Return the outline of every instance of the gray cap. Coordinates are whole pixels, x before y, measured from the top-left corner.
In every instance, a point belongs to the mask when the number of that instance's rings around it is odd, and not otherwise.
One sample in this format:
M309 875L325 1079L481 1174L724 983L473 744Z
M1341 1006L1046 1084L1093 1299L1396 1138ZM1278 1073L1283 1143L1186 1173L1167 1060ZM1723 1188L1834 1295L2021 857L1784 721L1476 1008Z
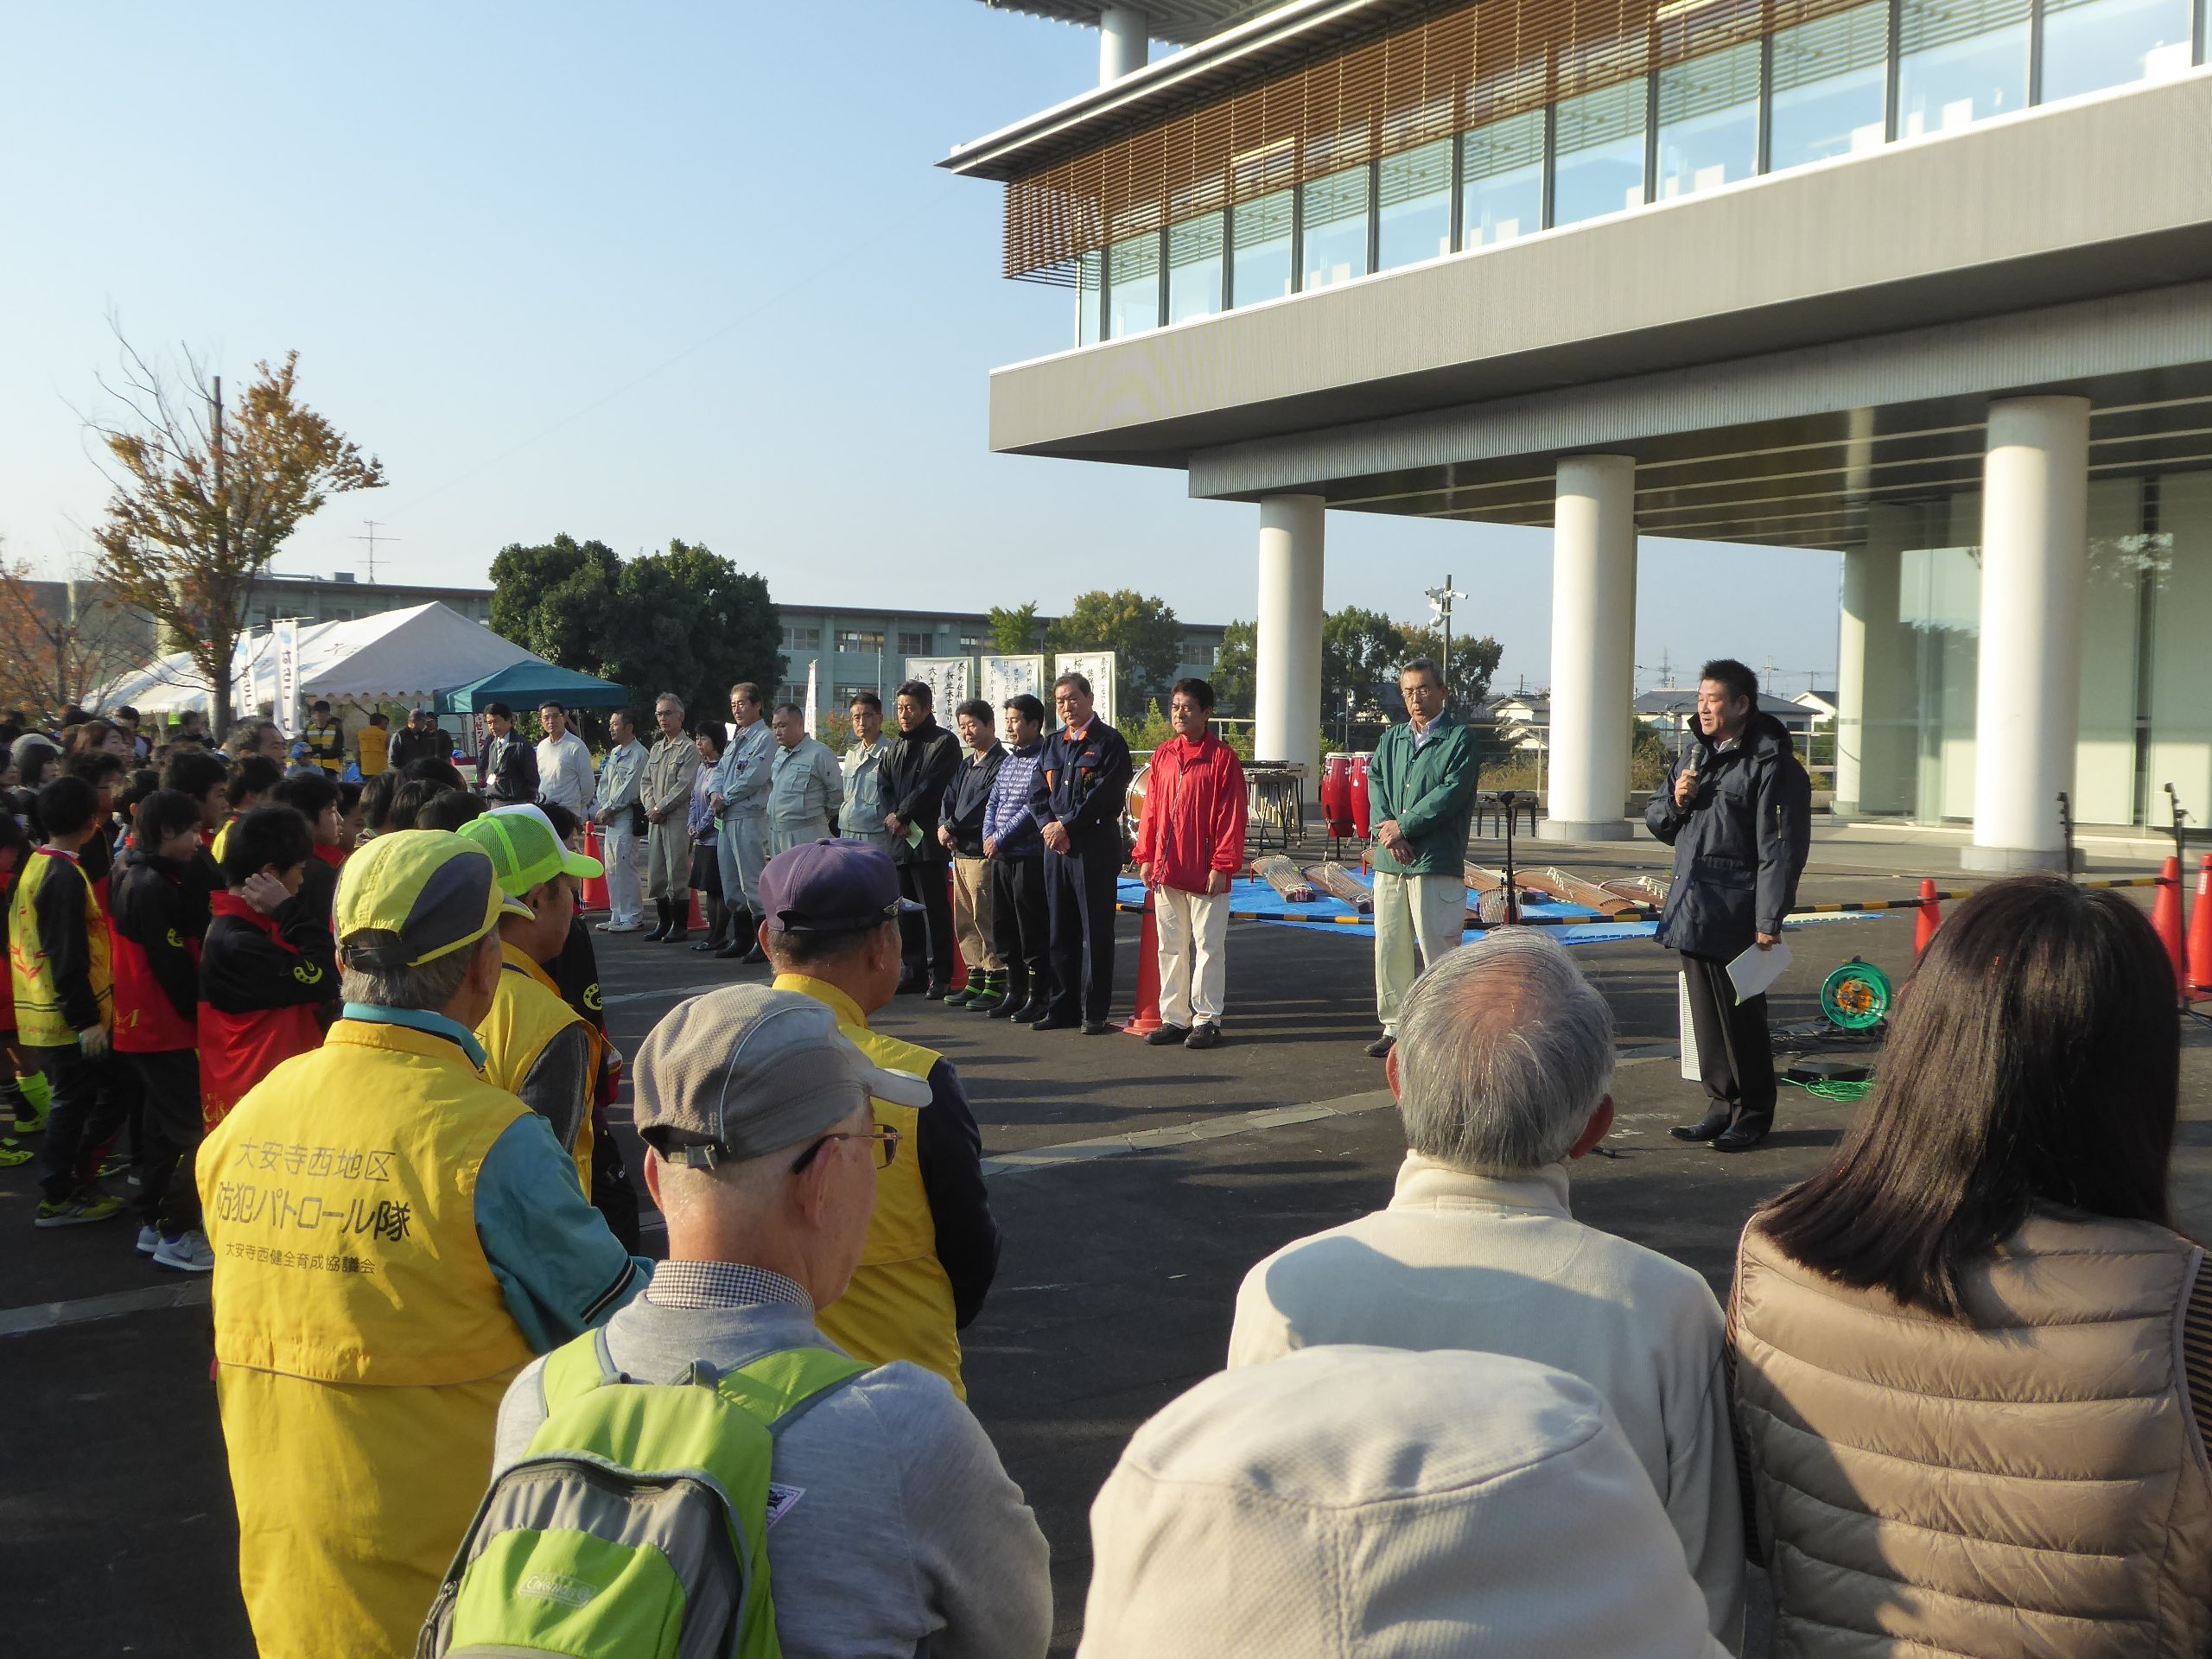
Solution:
M927 1080L873 1065L843 1034L831 1008L803 995L741 984L692 997L677 1005L646 1037L635 1063L634 1126L666 1154L680 1147L712 1148L716 1160L742 1161L791 1147L830 1130L875 1096L910 1108L925 1107L931 1097Z

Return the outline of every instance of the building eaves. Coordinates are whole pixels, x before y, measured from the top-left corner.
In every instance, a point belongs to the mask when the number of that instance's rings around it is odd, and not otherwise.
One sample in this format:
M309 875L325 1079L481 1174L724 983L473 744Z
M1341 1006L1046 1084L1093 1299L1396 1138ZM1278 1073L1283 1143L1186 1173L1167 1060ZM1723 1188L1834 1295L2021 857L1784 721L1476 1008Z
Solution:
M938 165L958 175L1006 182L1033 175L1061 162L1278 74L1287 67L1357 42L1412 15L1435 9L1440 0L1288 0L1282 5L986 137L957 147Z
M1141 6L1149 38L1178 45L1192 45L1269 8L1270 0L1143 0ZM1096 27L1109 0L982 0L988 9L1021 14L1087 27Z

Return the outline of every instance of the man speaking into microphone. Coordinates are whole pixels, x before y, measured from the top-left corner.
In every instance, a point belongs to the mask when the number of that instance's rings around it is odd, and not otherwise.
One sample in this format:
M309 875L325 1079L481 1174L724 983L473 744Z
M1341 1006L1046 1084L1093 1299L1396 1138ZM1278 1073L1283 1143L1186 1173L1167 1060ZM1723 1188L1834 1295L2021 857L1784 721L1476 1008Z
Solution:
M1693 736L1663 791L1646 806L1646 823L1655 836L1675 849L1674 880L1656 934L1658 943L1680 953L1707 1110L1697 1125L1675 1127L1673 1135L1732 1153L1758 1146L1770 1128L1777 1096L1764 993L1738 1002L1727 965L1748 950L1777 945L1809 850L1810 782L1784 728L1773 716L1758 712L1758 678L1739 661L1719 658L1701 669Z

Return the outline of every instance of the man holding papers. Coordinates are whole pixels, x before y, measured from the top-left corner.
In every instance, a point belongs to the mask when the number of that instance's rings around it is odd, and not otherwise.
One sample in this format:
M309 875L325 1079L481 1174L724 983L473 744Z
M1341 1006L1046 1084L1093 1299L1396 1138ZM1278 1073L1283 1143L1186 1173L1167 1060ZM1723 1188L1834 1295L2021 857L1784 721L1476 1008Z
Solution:
M1777 1096L1763 991L1738 1001L1738 981L1756 986L1770 978L1758 959L1745 963L1732 981L1729 964L1747 952L1777 950L1809 849L1810 782L1779 721L1758 710L1758 679L1743 663L1720 658L1701 669L1694 736L1663 791L1645 809L1648 828L1675 849L1674 881L1656 935L1659 944L1679 952L1708 1110L1700 1122L1672 1129L1678 1139L1709 1142L1715 1151L1738 1152L1758 1146L1770 1129Z

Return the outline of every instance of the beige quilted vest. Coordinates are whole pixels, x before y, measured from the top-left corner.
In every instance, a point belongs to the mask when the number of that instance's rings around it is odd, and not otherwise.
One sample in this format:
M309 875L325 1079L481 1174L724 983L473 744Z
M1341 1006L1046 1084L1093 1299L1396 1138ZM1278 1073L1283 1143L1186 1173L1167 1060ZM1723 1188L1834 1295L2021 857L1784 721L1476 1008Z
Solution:
M2212 1475L2190 1408L2180 1351L2182 1316L2204 1253L2164 1228L2054 1211L2039 1213L1962 1288L1974 1327L1900 1306L1884 1292L1847 1289L1791 1261L1752 1224L1742 1239L1732 1302L1738 1420L1754 1476L1759 1533L1777 1599L1774 1659L1849 1655L1851 1659L2201 1659L2212 1631Z

